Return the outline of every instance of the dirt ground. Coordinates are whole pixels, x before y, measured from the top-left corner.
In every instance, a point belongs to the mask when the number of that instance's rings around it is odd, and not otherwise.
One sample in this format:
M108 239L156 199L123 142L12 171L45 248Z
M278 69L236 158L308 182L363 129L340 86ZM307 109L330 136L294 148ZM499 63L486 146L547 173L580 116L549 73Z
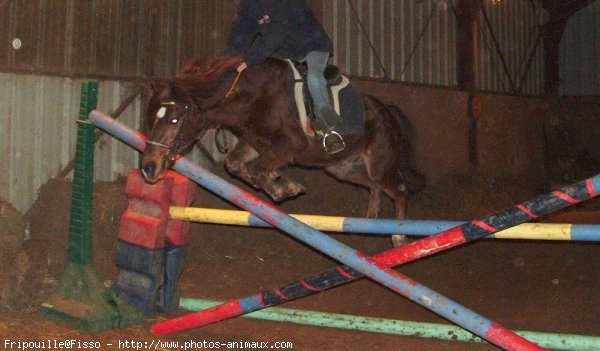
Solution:
M184 313L158 316L133 327L90 334L72 329L64 322L45 319L39 314L39 306L56 288L65 260L69 217L71 182L54 179L42 188L39 199L23 218L7 204L0 202L0 300L3 317L0 321L0 334L4 336L0 348L13 349L5 341L77 340L102 342L102 350L117 350L118 341L188 341L227 342L238 341L291 342L294 350L497 350L489 344L445 341L324 328L238 318L167 337L153 336L148 329L155 321ZM482 240L399 267L399 271L480 314L511 329L573 334L600 335L600 313L597 307L600 294L600 271L597 258L598 247L595 243ZM297 280L333 267L334 262L276 230L199 224L192 224L193 237L181 286L182 296L223 300L240 297ZM490 185L473 174L448 178L414 196L409 203L409 218L467 220L486 215L529 199L535 194L527 186L511 180ZM423 322L450 323L435 314L371 281L365 279L283 305L285 307ZM295 170L294 177L309 185L309 193L281 206L286 212L297 213L350 216L363 216L366 211L366 191L336 182L317 171ZM96 184L94 195L94 262L105 278L115 282L118 273L114 265L119 219L127 204L122 182ZM363 235L331 234L337 239L368 254L374 254L390 248L390 239ZM588 202L575 209L558 213L551 221L600 222L596 202ZM221 208L232 208L225 202L200 189L194 205ZM392 216L391 203L386 202L383 215ZM29 234L26 241L19 240L25 231ZM221 170L215 171L228 179Z

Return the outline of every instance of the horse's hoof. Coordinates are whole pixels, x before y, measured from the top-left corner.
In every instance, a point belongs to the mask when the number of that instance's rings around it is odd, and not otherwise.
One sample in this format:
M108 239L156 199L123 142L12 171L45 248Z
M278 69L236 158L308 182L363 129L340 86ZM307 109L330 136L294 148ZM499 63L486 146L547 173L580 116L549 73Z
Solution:
M281 179L281 173L280 173L277 171L271 171L267 173L267 177L273 181L277 181L277 180Z
M392 235L392 241L393 247L399 247L404 245L408 243L408 239L406 235Z
M306 189L301 185L297 183L292 182L288 182L284 184L277 184L273 183L269 189L264 189L269 196L276 202L282 202L300 194L304 193Z
M268 193L271 198L276 202L282 202L286 200L299 195L305 192L305 187L297 183L290 182L284 185L286 186L278 187L274 192L272 188Z
M288 183L285 189L285 194L287 198L296 196L305 192L306 188L300 184L292 182Z
M291 185L291 184L286 187L282 196L282 200L286 200L295 197L299 195L304 194L306 189L301 185L297 184L295 185Z

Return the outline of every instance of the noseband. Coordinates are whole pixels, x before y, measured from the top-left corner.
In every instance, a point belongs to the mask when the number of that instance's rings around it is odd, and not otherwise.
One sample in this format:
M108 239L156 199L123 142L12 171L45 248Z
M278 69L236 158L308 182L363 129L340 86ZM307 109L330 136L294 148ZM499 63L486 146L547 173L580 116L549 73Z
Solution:
M176 135L174 142L172 145L165 144L154 140L146 140L146 143L159 147L164 148L170 150L166 156L169 161L174 162L179 156L182 150L184 150L191 146L195 143L203 136L204 132L203 132L198 136L182 147L183 137L183 133L187 124L188 120L187 116L183 120ZM161 108L166 108L166 106L176 105L175 101L169 101L161 104ZM184 107L185 110L196 110L195 105L191 104L185 104ZM203 124L208 123L204 119ZM204 124L201 129L202 131L204 128ZM162 116L158 116L158 118L162 118Z

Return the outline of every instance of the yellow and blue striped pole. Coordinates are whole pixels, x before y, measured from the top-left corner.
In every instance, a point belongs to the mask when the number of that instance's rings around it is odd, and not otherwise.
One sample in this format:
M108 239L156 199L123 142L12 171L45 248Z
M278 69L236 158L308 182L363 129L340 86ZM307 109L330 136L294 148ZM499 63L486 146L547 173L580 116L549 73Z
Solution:
M318 230L331 232L354 233L360 233L378 235L404 234L414 236L426 236L433 235L465 223L460 221L410 220L380 219L311 215L291 214L291 216ZM525 223L500 231L485 238L510 239L543 240L600 241L600 225L582 224ZM205 208L171 206L170 211L171 219L205 223L243 226L272 227L267 223L246 211Z

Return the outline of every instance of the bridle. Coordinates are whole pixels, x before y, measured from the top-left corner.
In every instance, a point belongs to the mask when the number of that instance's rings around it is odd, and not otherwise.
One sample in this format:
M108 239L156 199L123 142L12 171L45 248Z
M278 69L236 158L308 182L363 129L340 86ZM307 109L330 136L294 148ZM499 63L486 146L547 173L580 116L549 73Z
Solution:
M188 118L184 118L175 138L173 145L166 144L156 141L148 139L145 143L170 150L169 151L166 157L171 162L173 162L179 158L182 150L185 150L200 140L206 131L206 127L209 122L207 118L202 118L202 125L199 127L202 132L183 147L181 147L185 125ZM221 100L224 100L230 97L239 80L242 71L238 71L236 76L229 90ZM191 101L189 101L183 105L185 110L191 110L192 115L195 111L200 114L196 105ZM165 108L169 106L177 105L175 101L171 100L160 104L161 108Z
M182 146L183 142L183 134L189 118L185 117L181 123L178 130L172 145L165 144L151 139L146 140L146 143L159 147L167 149L169 151L166 157L171 162L173 162L179 158L182 151L187 149L201 139L205 132L205 127L208 122L206 118L202 118L203 124L200 129L202 132L190 141ZM197 111L197 107L193 103L187 104L182 105L185 110L190 110L192 114ZM176 105L175 101L169 101L160 104L161 108L165 108L168 106ZM161 118L165 115L157 117Z

